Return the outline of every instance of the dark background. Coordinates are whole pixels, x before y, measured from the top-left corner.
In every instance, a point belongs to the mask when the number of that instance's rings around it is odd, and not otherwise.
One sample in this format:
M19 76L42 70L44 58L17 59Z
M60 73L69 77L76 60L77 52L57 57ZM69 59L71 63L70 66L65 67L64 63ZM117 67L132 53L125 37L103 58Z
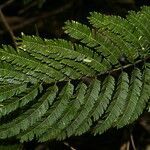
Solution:
M0 0L0 7L5 18L5 22L9 25L9 29L7 29L3 21L0 19L0 44L9 44L13 45L13 41L10 35L10 31L16 37L20 36L21 32L31 35L36 35L40 36L44 38L68 38L64 33L63 28L65 20L76 20L86 24L88 24L86 17L89 15L89 12L94 11L100 12L104 14L111 15L119 15L123 17L127 14L129 10L133 10L137 11L141 9L139 8L144 5L150 5L150 0L45 0L45 2L40 0L18 0L10 1L9 5L4 5L10 0ZM130 150L132 150L136 150L132 148L131 135L134 139L134 143L138 150L149 150L145 148L150 144L150 137L148 133L150 133L150 119L149 114L144 114L131 128L127 127L120 130L113 129L100 136L93 136L88 133L82 136L78 137L73 137L64 141L58 142L54 141L47 143L37 144L36 141L24 144L24 149L27 150L62 150L129 150L127 147L128 141L130 142Z
M87 19L86 18L89 14L89 12L93 11L97 11L108 15L112 15L112 14L124 16L127 14L128 10L133 10L138 11L142 5L150 5L150 0L47 0L42 4L41 2L45 0L15 0L11 4L6 6L2 10L9 25L14 33L15 36L19 36L20 32L24 32L26 34L37 34L43 37L48 38L58 38L63 37L65 36L63 32L62 27L63 26L65 21L69 19L77 20L83 23L87 23ZM9 42L11 43L9 34L0 19L0 40L2 44ZM13 1L11 0L0 0L0 6L8 1Z

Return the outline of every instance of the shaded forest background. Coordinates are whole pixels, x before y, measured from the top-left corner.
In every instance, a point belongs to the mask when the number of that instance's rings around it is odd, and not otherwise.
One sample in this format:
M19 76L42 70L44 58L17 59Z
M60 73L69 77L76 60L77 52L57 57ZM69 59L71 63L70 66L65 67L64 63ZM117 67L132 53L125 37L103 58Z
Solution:
M104 14L111 15L119 15L125 17L129 10L133 10L138 11L141 6L145 5L150 6L150 0L0 0L0 44L10 44L15 46L15 37L19 37L22 32L29 35L35 35L40 36L44 38L68 38L64 33L63 28L65 20L76 20L83 23L87 24L87 20L86 18L89 14L89 12L94 11L100 12ZM148 147L150 144L150 135L149 137L150 129L150 114L144 114L130 129L128 127L118 130L113 129L102 135L94 137L88 133L80 137L73 137L64 141L60 142L53 141L48 143L40 144L36 143L36 141L24 144L24 149L27 150L62 150L127 150L127 145L131 143L130 149L134 150L134 144L138 149L136 150L150 150Z

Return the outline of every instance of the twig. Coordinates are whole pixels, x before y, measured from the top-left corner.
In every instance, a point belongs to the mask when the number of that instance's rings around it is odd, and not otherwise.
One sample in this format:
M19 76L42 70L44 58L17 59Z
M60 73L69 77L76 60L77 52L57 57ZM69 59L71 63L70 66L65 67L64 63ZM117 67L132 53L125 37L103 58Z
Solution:
M133 150L137 150L134 142L133 135L131 134L130 136L131 142L133 149Z
M18 24L22 23L24 20L24 18L19 16L6 16L5 14L5 20L7 20L7 22L11 27ZM0 21L1 23L1 19ZM0 30L0 32L1 32L1 31Z
M0 4L0 8L1 10L9 5L15 1L16 0L8 0L7 2L1 5Z
M1 9L0 10L0 19L2 22L6 30L7 31L8 31L10 35L12 40L15 47L17 47L15 38L14 34L11 29L8 23L7 24L7 20L6 20L4 15Z
M40 36L37 24L35 24L35 26L36 36Z
M72 150L77 150L68 144L70 143L65 142L64 141L64 145L65 145L71 149Z
M127 141L127 142L122 145L121 144L120 150L130 150L130 141Z
M130 150L130 142L128 140L127 145L127 149L125 150Z

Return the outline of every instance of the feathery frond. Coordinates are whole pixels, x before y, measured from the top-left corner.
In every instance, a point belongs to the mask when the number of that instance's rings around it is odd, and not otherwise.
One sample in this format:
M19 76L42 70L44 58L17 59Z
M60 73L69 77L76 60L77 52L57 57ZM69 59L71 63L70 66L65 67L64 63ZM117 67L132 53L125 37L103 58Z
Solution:
M95 12L90 13L89 22L93 25L91 27L75 21L67 21L64 28L66 33L76 40L72 42L62 39L43 39L39 37L22 35L19 40L17 49L7 46L0 47L0 135L0 139L14 138L18 139L22 142L30 141L34 139L41 142L54 139L61 140L73 136L84 134L86 132L90 132L94 134L101 134L111 128L119 128L132 123L137 120L140 115L144 112L150 111L150 27L150 7L145 6L138 12L130 12L125 19L117 16L108 16Z
M97 133L102 133L111 127L112 127L113 124L122 112L123 108L124 108L125 102L127 96L128 90L128 83L129 81L127 73L125 73L123 72L120 76L118 80L116 90L115 88L115 93L112 99L112 101L107 109L106 114L106 116L104 120L99 122L97 126L95 127L94 131L95 135Z

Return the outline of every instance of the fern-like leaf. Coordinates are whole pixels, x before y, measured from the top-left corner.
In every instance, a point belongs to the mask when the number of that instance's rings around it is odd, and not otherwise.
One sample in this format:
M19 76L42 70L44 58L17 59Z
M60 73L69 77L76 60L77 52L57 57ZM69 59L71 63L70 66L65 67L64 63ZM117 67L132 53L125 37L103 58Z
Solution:
M94 131L95 135L97 133L102 133L112 126L112 125L116 120L122 112L123 109L125 104L125 100L127 96L128 90L128 77L127 73L122 73L119 78L118 81L116 90L111 103L106 112L106 116L107 115L105 119L101 122L100 121L96 127L95 127Z
M43 41L43 44L41 44L41 39L33 37L23 36L23 42L21 48L27 51L34 57L43 61L49 65L53 65L53 67L60 69L60 68L57 67L61 67L61 70L64 73L68 70L76 74L78 73L83 74L92 74L92 73L94 70L99 71L104 71L106 67L106 64L104 63L100 63L94 59L89 57L89 55L87 58L87 52L86 55L83 48L82 51L74 51L73 46L71 43L64 40L47 40ZM49 58L47 62L47 59L42 59L42 57L45 58L45 56ZM33 41L34 43L40 42L35 46L33 45ZM38 52L37 50L37 45L39 50ZM73 66L74 71L71 69ZM70 73L69 76L71 75ZM91 67L91 71L90 69Z
M32 86L24 92L19 95L16 96L9 99L7 99L7 101L2 102L4 103L0 103L0 117L10 113L13 111L15 111L15 110L24 106L28 103L35 99L38 94L38 90L39 86L36 85L35 87Z
M62 115L62 117L52 126L48 129L48 133L47 131L44 135L43 134L41 140L50 139L56 139L54 138L62 139L66 138L66 134L65 137L62 133L66 132L65 131L65 130L71 122L76 115L79 110L80 110L82 105L83 105L84 101L84 97L86 92L86 88L87 88L85 84L81 83L77 86L75 96L73 96L73 98L70 102L68 106ZM63 135L62 137L60 136Z
M89 87L85 96L86 101L81 111L80 109L78 113L77 112L77 117L74 118L76 119L73 119L71 123L66 130L67 136L69 137L74 134L76 130L79 126L84 120L84 118L85 120L87 116L93 106L94 103L97 99L100 88L100 82L98 80L94 80ZM48 133L44 134L40 139L40 141L45 141L49 139L49 137Z
M31 107L28 111L22 114L17 118L16 118L10 122L9 123L0 125L0 139L2 139L16 135L22 130L26 130L29 126L31 126L36 122L45 114L49 107L49 104L51 104L55 97L57 92L57 87L55 86L51 86L44 95L40 98L36 104Z
M145 108L147 103L150 99L150 92L149 88L150 78L149 74L150 76L150 65L146 64L148 65L145 65L145 69L143 75L142 82L142 86L140 94L140 97L139 97L137 102L136 105L135 109L133 109L133 106L132 109L134 110L130 111L132 112L132 114L130 118L129 123L131 123L137 119L138 119L138 118L142 113L144 109Z
M53 125L61 116L65 109L68 105L68 102L71 97L73 93L73 86L69 81L64 87L60 93L58 97L58 101L56 101L48 112L43 116L42 120L40 120L37 124L36 123L34 127L34 125L30 128L24 133L18 136L21 137L22 142L23 141L31 140L35 137L34 136L38 137L44 133L47 132L47 131L51 125Z
M102 54L102 56L108 57L110 62L113 64L116 64L118 61L119 56L121 56L121 51L107 38L105 38L101 32L95 34L93 30L92 32L87 26L77 22L71 21L73 22L67 22L65 28L67 33L74 38L81 40L81 42L86 44L88 46L92 47L96 47L95 50L98 53Z
M130 12L125 19L117 16L108 16L93 12L89 18L92 27L83 24L75 21L67 21L64 28L66 33L76 40L72 42L62 39L43 39L39 37L22 35L18 43L19 46L15 49L9 46L3 46L0 49L0 134L0 139L6 140L10 138L18 139L22 142L26 142L35 139L41 142L55 139L62 140L71 136L77 136L89 131L95 134L100 134L113 127L119 128L129 124L136 120L144 112L150 111L150 61L150 31L150 7L143 7L140 12Z
M0 102L1 102L7 99L12 97L13 96L25 91L27 87L27 84L15 85L5 84L7 85L3 84L5 85L1 85L0 88Z
M133 44L130 44L130 47L133 47L129 49L125 49L122 47L124 49L124 53L132 60L133 60L138 57L138 52L136 51L142 49L141 45L139 43L138 38L133 34L134 29L128 22L128 21L120 17L114 16L105 16L95 12L92 12L90 17L89 18L92 25L97 28L104 29L108 30L114 33L118 36L119 34L119 37L124 39L125 41L129 42L133 42Z
M106 109L111 100L113 91L114 91L115 81L113 77L112 76L108 76L104 81L102 87L102 88L99 95L98 100L96 103L94 108L91 113L94 119L94 121L98 120L102 115Z
M140 70L136 69L132 72L130 83L129 91L127 97L125 101L126 101L126 106L124 107L123 114L120 119L118 119L117 123L117 127L121 127L128 124L130 119L131 119L132 114L135 109L136 106L139 98L142 86L141 78L141 74Z

